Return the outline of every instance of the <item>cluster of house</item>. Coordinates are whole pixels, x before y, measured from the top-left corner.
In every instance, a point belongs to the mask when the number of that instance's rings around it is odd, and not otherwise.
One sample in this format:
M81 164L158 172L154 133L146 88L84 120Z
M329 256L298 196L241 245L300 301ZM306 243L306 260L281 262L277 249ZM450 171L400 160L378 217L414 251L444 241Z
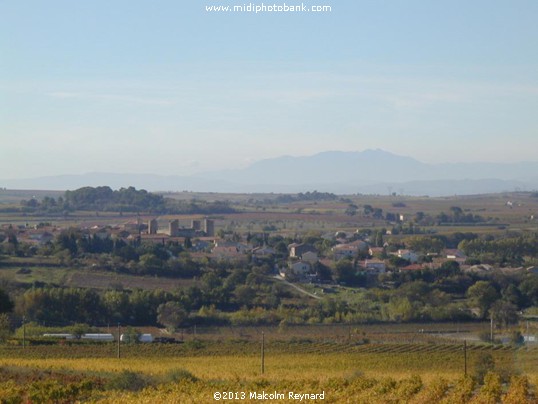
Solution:
M190 221L190 226L179 227L179 220L173 219L160 232L157 220L152 218L144 224L140 220L130 221L122 224L102 226L98 224L92 224L79 228L84 234L101 238L122 239L127 242L134 240L166 244L174 241L184 246L188 238L191 257L195 259L208 258L214 260L239 263L256 262L266 262L277 255L276 251L267 245L255 247L247 243L225 240L215 236L214 231L215 225L213 220L203 218ZM438 268L448 261L457 261L462 269L472 271L486 271L490 269L483 266L465 266L466 256L462 251L455 249L446 249L440 254L431 254L431 262L419 262L419 254L409 249L402 249L392 252L387 252L387 244L383 247L371 247L366 241L353 239L354 237L339 237L340 232L329 236L336 240L336 244L331 250L331 258L318 257L319 251L312 245L304 243L293 243L288 246L288 256L285 265L281 264L277 269L284 276L293 275L300 278L308 278L313 272L314 265L319 262L329 267L336 261L347 258L355 260L359 257L366 257L357 262L361 271L372 276L387 272L387 263L392 255L409 261L409 265L399 268L401 272ZM53 241L63 228L49 224L13 226L5 224L0 226L0 240L5 243L9 241L7 234L15 234L18 241L39 246Z
M382 260L382 257L396 256L409 261L409 265L400 268L401 271L409 271L439 268L444 263L448 261L454 261L463 266L467 258L462 251L455 249L447 249L441 254L432 254L431 262L425 263L419 263L419 254L409 249L400 249L394 252L386 252L388 245L381 247L370 247L367 242L360 240L348 242L344 240L336 240L340 241L331 249L332 253L332 260L323 259L319 259L316 249L312 245L304 244L292 244L288 246L290 259L288 267L280 270L280 275L285 276L289 273L288 269L296 276L306 278L311 274L313 265L318 262L329 266L332 262L347 258L355 259L357 257L369 256L369 258L362 259L358 264L362 272L369 275L378 275L387 272L387 262L388 258Z
M9 243L10 241L9 235L14 235L18 242L23 242L32 245L44 245L54 240L61 230L61 228L47 224L42 224L33 226L25 225L20 225L14 226L11 224L2 224L0 227L0 240L4 243Z
M127 242L137 240L144 242L149 242L166 244L168 241L172 241L184 243L186 238L214 239L214 220L208 219L195 219L190 222L190 226L179 227L179 220L175 219L168 222L168 227L160 231L157 219L151 218L145 223L140 219L112 225L103 225L96 223L91 223L81 226L78 230L88 237L97 237L103 239L122 239ZM66 228L46 223L42 223L38 225L20 225L4 224L0 225L0 239L7 243L9 234L15 235L17 241L38 246L44 245L54 240ZM208 245L202 244L204 249Z
M109 238L130 241L137 239L143 242L163 243L176 242L183 244L187 238L192 239L191 251L200 253L205 256L210 252L210 257L215 259L233 261L244 261L249 254L253 259L261 260L272 257L277 254L274 249L268 246L254 247L247 243L237 242L221 239L214 234L214 221L209 219L191 220L191 227L179 227L179 221L175 219L168 222L168 227L159 232L157 219L150 219L147 224L137 220L115 225L105 225L94 224L78 229L83 233L103 239ZM364 260L362 265L368 273L383 273L386 269L385 261L375 257L381 256L384 251L384 247L370 247L365 241L359 240L349 241L345 239L337 239L337 243L332 249L333 260L337 261L347 257L353 258L367 251L372 258ZM17 241L35 245L43 245L53 241L64 228L48 224L42 224L35 226L24 225L14 226L4 223L0 228L0 235L15 234ZM295 243L288 246L290 267L296 272L301 273L309 271L313 265L319 261L318 252L313 245ZM410 250L399 250L393 254L410 261L411 265L401 269L406 270L423 269L425 264L417 264L418 254ZM446 250L446 259L451 259L463 263L467 257L459 250ZM2 237L4 242L8 242L7 237ZM434 259L434 263L439 263L439 259Z

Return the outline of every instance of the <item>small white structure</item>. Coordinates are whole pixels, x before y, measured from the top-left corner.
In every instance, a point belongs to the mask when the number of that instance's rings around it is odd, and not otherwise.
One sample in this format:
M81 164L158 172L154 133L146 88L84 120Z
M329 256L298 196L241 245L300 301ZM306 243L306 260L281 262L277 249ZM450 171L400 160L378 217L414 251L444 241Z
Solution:
M63 333L46 333L42 335L44 336L43 337L51 338L68 339L73 339L75 338L73 334Z
M385 252L385 248L383 247L370 247L368 250L368 254L373 257L374 256L380 256L384 254Z
M121 334L120 336L120 340L121 342L125 342L127 343L131 342L131 335L129 334Z
M81 339L99 341L109 342L114 341L114 337L113 334L89 333L91 334L85 334L81 336Z
M418 260L418 254L411 250L405 249L399 249L396 255L400 258L407 260L412 263L416 263Z
M147 343L151 343L154 341L154 337L150 334L140 334L138 337L138 342ZM121 342L130 342L130 335L128 334L121 334L120 339Z
M445 249L446 258L449 259L455 260L460 259L465 259L467 258L465 254L460 250L458 249Z
M153 342L154 338L153 338L152 334L141 334L139 337L139 341L145 343L149 343Z

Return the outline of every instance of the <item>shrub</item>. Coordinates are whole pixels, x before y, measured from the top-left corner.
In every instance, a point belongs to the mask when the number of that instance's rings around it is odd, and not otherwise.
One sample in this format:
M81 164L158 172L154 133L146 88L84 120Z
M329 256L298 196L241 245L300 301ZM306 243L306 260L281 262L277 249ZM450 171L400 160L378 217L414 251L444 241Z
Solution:
M501 379L499 375L489 372L484 376L484 383L479 392L479 395L484 402L489 403L499 403L502 390Z
M511 379L509 388L506 394L503 398L503 403L510 404L516 404L523 403L528 401L529 389L529 383L527 377L523 376L515 376Z
M477 383L483 383L485 375L489 372L494 370L495 364L494 360L491 354L487 353L480 353L475 362L474 368L474 372L473 377Z
M524 338L520 331L518 330L514 330L510 335L510 342L511 344L516 346L520 345L524 343Z
M91 391L93 387L92 383L88 381L84 381L77 383L70 383L66 384L56 380L40 380L29 385L27 392L28 402L35 403L71 403L75 401L83 395Z
M106 389L118 390L139 391L151 384L149 377L132 371L125 370L120 373L113 375L105 385Z
M12 380L8 380L10 381L0 383L0 402L7 404L21 404L23 401L23 394L22 389Z
M181 381L186 380L193 382L199 381L197 380L199 379L186 369L179 368L177 369L173 369L166 373L164 377L164 382L172 382L176 383Z
M480 331L478 335L479 339L484 342L492 342L491 339L491 335L490 331Z

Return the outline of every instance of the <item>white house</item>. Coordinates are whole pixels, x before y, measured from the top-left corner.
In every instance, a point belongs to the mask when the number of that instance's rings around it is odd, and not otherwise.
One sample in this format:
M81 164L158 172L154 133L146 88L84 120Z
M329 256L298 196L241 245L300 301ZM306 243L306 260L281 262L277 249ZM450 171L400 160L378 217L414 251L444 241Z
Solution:
M310 271L311 267L309 263L307 262L301 261L297 261L299 262L292 263L290 266L291 271L295 274L299 276L304 276Z
M398 250L398 251L396 255L400 258L410 261L411 263L415 263L418 262L418 254L411 250L405 249Z
M338 261L339 260L348 257L354 257L357 253L358 251L356 247L348 244L341 244L335 246L331 249L334 255L334 259Z
M464 259L468 258L466 256L461 250L457 249L447 249L445 250L446 258L449 259Z
M53 241L54 239L54 235L46 231L42 233L37 233L30 235L29 239L32 241L36 242L41 245L46 244Z
M334 255L334 259L337 260L348 257L354 257L360 252L366 252L368 248L368 244L361 240L357 240L350 243L343 244L339 244L335 246L331 249Z
M302 254L302 261L304 261L310 264L314 264L318 262L318 254L315 252L309 251Z
M264 246L262 247L257 247L252 250L252 253L254 256L262 258L263 257L270 257L274 255L276 253L274 249L270 247Z
M378 255L379 256L383 255L385 252L385 248L383 247L370 247L368 251L368 252L370 256L374 256Z
M308 252L316 252L317 250L312 246L308 244L303 244L293 243L288 246L289 254L290 257L298 258L302 258L303 254L307 253Z
M366 272L372 274L376 274L385 273L386 271L386 265L384 261L376 259L366 259L364 262L363 266L364 266Z

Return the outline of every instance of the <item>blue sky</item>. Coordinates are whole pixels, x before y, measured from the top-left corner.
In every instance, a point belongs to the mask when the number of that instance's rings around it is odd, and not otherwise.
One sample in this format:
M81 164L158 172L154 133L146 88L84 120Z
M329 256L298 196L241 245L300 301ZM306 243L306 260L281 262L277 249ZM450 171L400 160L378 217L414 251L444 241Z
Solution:
M0 178L8 179L96 171L130 173L188 174L213 169L242 167L253 161L284 155L308 155L327 150L359 150L379 148L428 162L537 160L538 140L538 5L536 1L317 0L303 1L307 5L331 5L331 13L231 13L205 12L206 5L245 5L251 2L230 0L150 1L0 1ZM291 0L284 3L295 6L301 2Z

